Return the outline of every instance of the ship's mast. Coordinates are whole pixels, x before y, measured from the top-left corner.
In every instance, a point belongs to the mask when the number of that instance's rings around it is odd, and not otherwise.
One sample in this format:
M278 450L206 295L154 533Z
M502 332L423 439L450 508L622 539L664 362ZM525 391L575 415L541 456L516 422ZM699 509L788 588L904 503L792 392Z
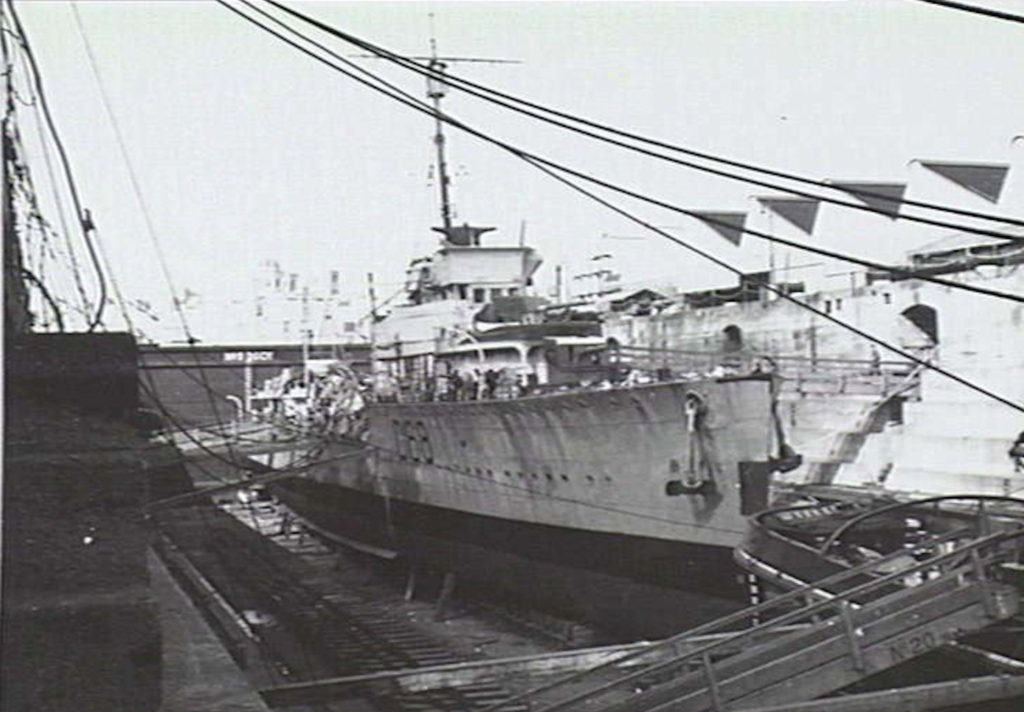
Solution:
M445 140L441 109L441 99L445 96L444 81L436 76L429 76L427 82L427 95L433 104L435 120L435 141L438 178L440 193L442 222L445 235L449 235L452 227L449 188L450 180L445 159ZM431 49L431 57L428 64L428 69L437 75L442 75L446 65L438 58L436 48L436 40L432 37L430 41Z
M439 186L442 226L434 229L444 234L447 241L469 244L475 244L480 234L494 228L453 228L453 222L450 189L451 181L446 161L445 148L446 144L443 115L441 108L441 100L446 96L446 85L444 79L444 72L450 62L462 62L494 64L519 63L515 60L493 59L473 57L439 57L437 51L437 43L432 31L429 57L416 57L412 59L425 60L430 73L427 78L427 96L432 104L435 121L435 132L434 139L436 154L436 166Z

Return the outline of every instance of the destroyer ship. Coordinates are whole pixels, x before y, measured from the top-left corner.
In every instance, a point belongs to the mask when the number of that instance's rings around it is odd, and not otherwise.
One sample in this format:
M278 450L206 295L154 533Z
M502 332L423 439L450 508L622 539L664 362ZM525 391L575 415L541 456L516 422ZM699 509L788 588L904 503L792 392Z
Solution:
M374 321L371 338L372 387L340 365L320 375L283 373L249 398L254 411L270 422L287 423L276 445L254 457L264 465L301 474L270 485L273 492L313 529L365 551L454 575L461 590L477 588L576 620L600 621L635 634L658 635L744 604L745 581L731 561L731 550L743 537L746 517L767 507L771 473L797 465L776 412L777 379L757 360L733 357L701 369L646 368L621 362L594 319L544 317L542 300L530 294L540 255L525 244L484 244L493 228L453 224L441 120L438 108L436 143L441 207L440 246L432 256L413 260L407 273L406 301ZM437 108L443 91L431 90Z
M1001 288L1019 281L1020 241L937 245L910 255L908 264L859 273L842 289L810 290L771 273L743 275L737 288L667 297L648 291L623 300L599 321L573 317L572 310L545 309L528 295L539 258L529 246L482 244L490 228L453 224L448 207L440 109L436 138L443 224L439 251L409 265L406 302L375 322L372 337L373 385L366 390L344 368L325 374L315 388L311 376L283 378L252 398L270 419L291 414L294 426L318 433L316 448L279 443L261 461L302 475L273 484L274 492L313 527L365 550L454 574L462 584L512 596L575 619L596 620L646 635L662 634L738 604L746 592L730 555L746 531L746 518L771 502L772 473L789 471L779 482L830 487L850 483L857 491L892 486L909 495L950 491L1015 492L1020 474L1006 454L1021 421L1013 392L1002 402L978 404L977 391L944 379L943 369L967 369L969 382L990 383L1000 365L1020 368L1020 352L1008 347L983 359L971 358L970 344L992 333L993 321L1019 322L1019 305L1000 304L972 323L940 330L939 306L978 303L921 279L946 273L963 282L994 281ZM951 404L977 411L987 441L972 462L959 461L939 474L950 435L943 430ZM896 344L905 358L883 360L872 343ZM822 314L878 335L863 342ZM910 453L932 460L915 466ZM803 292L801 302L777 298Z
M532 322L526 291L539 260L532 247L481 246L479 228L445 226L441 247L432 258L415 262L407 302L375 325L373 395L359 394L356 380L341 372L326 375L326 397L310 394L304 385L285 396L283 383L252 398L255 408L282 413L302 402L323 430L315 466L304 467L308 450L285 448L262 459L275 468L304 468L304 475L272 485L274 493L316 529L383 556L402 557L454 575L465 585L526 601L574 619L616 621L632 630L655 634L707 615L739 604L745 592L729 559L745 528L745 517L767 507L770 474L796 463L775 414L775 378L749 362L722 363L704 374L621 367L593 321ZM358 412L330 410L338 403L358 401L369 398ZM364 448L366 456L346 457Z

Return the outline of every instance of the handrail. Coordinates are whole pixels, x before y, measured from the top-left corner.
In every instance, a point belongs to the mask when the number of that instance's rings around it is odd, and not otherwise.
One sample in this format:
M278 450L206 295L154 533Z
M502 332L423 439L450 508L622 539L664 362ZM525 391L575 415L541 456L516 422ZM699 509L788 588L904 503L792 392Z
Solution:
M551 712L595 696L626 683L690 660L698 659L743 637L752 637L774 627L810 616L818 612L887 586L917 572L933 568L939 564L956 559L963 560L964 555L990 545L1024 537L1023 529L1015 532L1001 532L977 539L961 547L927 559L905 569L888 574L854 587L830 599L811 604L743 630L737 631L735 635L692 650L683 655L658 663L543 708L540 712ZM580 680L592 674L660 649L669 648L691 636L707 633L726 625L752 618L756 619L761 613L792 601L805 600L814 589L826 588L849 578L857 577L874 570L882 563L906 556L909 550L902 550L844 571L759 604L663 640L642 651L632 653L521 693L484 709L480 712L495 712L511 704ZM919 551L930 544L926 542L913 550Z
M635 351L640 352L679 354L686 355L719 356L731 354L745 354L756 357L765 358L769 357L776 361L785 361L815 363L859 364L864 365L872 364L873 359L860 359L836 357L815 357L795 355L775 354L746 349L741 349L731 352L727 352L720 350L707 350L681 349L666 347L643 346L618 344L612 348L621 352ZM902 360L888 360L880 362L883 364L907 366L910 362Z
M853 598L883 587L920 571L932 568L943 561L955 559L962 561L965 554L976 551L982 546L1000 540L1024 536L1024 530L1010 534L1001 534L977 540L964 547L928 560L906 569L889 574L851 589L831 599L817 602L739 632L732 637L697 648L682 655L653 665L544 708L539 712L553 712L566 706L597 695L621 685L691 660L698 660L729 644L734 644L737 639L744 637L752 637L773 627L811 616L823 610L849 602ZM975 565L965 565L964 571L974 570ZM894 552L902 556L907 552ZM875 566L882 560L875 560Z

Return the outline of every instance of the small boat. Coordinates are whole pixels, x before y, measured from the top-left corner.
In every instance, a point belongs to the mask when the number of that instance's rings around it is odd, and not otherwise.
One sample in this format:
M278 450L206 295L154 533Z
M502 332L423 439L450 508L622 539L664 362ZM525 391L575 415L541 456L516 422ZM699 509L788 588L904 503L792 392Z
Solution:
M821 488L817 496L808 496L809 490L798 501L776 506L751 517L747 537L735 553L737 563L775 588L790 589L819 581L840 572L903 551L906 555L902 560L889 558L887 566L873 572L879 575L893 573L892 565L910 568L916 561L917 551L923 547L950 546L998 531L1018 529L1024 525L1024 500L1007 496L964 494L920 498L895 496L891 493Z

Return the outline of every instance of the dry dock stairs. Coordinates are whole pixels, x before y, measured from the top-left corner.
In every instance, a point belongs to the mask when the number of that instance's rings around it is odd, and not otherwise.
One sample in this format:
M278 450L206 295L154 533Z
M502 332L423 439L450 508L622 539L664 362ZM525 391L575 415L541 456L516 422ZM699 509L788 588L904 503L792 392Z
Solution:
M859 695L819 698L1018 614L1021 589L1006 581L1017 573L1024 537L1024 530L994 533L959 544L946 537L913 551L916 564L882 576L871 575L907 557L905 550L845 571L630 654L639 668L610 677L608 672L628 662L626 656L538 688L523 697L551 701L532 708L543 712L576 709L628 712L769 711L802 709L799 703L814 699L811 710L888 710L896 702L924 710L940 699L942 705L1024 695L1024 675L1000 675ZM713 636L711 642L693 646L693 638ZM558 699L559 690L573 692Z
M926 542L908 553L906 549L791 591L744 610L661 641L524 658L462 663L300 683L261 691L270 706L345 697L367 685L392 687L395 691L453 687L512 676L563 673L561 677L482 709L486 712L527 709L536 712L579 710L610 712L659 712L816 710L838 712L903 709L923 710L941 706L1024 697L1024 663L999 654L988 654L997 674L865 692L850 691L850 686L1012 618L1019 613L1024 529L1017 528L959 541L950 535Z

